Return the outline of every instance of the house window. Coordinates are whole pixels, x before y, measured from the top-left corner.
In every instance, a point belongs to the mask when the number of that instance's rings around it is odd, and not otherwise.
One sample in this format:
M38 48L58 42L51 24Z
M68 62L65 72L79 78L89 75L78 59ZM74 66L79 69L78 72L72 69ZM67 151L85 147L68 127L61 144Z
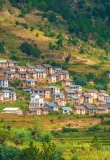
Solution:
M94 110L90 109L90 113L93 113L93 111Z

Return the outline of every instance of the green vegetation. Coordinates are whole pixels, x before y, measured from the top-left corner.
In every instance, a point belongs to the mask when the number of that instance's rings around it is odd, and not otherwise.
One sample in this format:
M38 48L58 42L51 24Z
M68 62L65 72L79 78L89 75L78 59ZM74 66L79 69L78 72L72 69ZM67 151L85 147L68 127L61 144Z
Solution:
M85 41L88 41L89 39L94 40L96 40L97 45L98 45L103 48L104 48L109 39L110 33L109 25L110 23L110 16L109 18L110 13L109 8L110 8L110 4L105 1L92 1L90 5L90 3L86 3L86 0L76 1L66 1L62 0L58 2L57 0L51 0L53 1L45 0L39 2L39 0L33 1L28 0L21 3L21 1L15 0L9 0L11 1L13 5L17 6L19 5L22 10L26 10L36 8L47 12L47 11L51 10L55 12L60 13L65 20L67 20L67 22L69 26L69 32L71 33L75 33L75 35ZM56 21L56 17L54 13L52 13L49 15L49 19L51 22ZM103 20L104 21L106 20L105 24L103 24ZM93 23L92 21L94 18L95 22ZM72 6L75 6L73 9Z
M41 51L37 48L37 46L32 45L26 42L25 43L24 41L20 47L21 51L25 53L30 56L32 55L37 58L38 57L41 55Z
M55 115L39 116L41 117L35 116L27 116L7 115L5 114L0 116L0 159L7 160L7 159L12 160L20 159L21 156L23 159L30 160L30 157L36 160L39 156L41 160L47 159L51 160L54 157L55 160L71 160L76 158L82 160L90 159L91 160L95 160L97 157L97 160L101 160L105 159L109 160L110 152L110 133L109 135L110 128L106 122L103 126L101 121L109 121L109 115L97 115L97 118L93 116L80 116L78 117L74 115ZM62 124L64 125L61 130L57 130ZM86 128L83 126L85 121L86 125ZM58 126L55 130L55 123ZM83 123L78 128L78 124ZM99 123L97 125L93 125L97 123L95 122ZM47 128L51 126L51 129ZM50 119L52 122L51 124ZM68 123L69 120L69 125ZM103 116L103 120L102 119Z
M4 53L5 52L4 49L3 43L0 42L0 53Z

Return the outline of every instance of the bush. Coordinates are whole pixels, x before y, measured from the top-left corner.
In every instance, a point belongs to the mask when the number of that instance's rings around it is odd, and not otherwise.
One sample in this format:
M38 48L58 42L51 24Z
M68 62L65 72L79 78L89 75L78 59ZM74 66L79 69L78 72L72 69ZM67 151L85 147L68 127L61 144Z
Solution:
M0 53L4 53L5 51L4 50L4 46L2 42L0 42Z
M26 42L23 42L20 47L21 51L25 53L30 56L31 55L32 55L37 58L41 55L42 52L37 48L37 46L30 44Z
M48 17L48 20L51 22L56 22L57 18L56 19L56 14L54 13L50 13Z
M21 23L22 26L26 29L28 29L28 25L24 23Z
M87 84L87 79L85 75L83 74L78 74L80 73L76 74L75 74L74 78L75 84L82 85L83 86Z
M90 127L87 132L96 132L101 130L100 126L99 125L95 125L95 126Z
M32 31L34 31L34 27L32 25L31 30Z
M75 128L67 128L63 127L62 130L63 133L75 132L79 132L79 130Z
M22 158L20 158L21 156L21 150L19 148L11 146L3 145L1 146L0 147L0 160L18 160Z

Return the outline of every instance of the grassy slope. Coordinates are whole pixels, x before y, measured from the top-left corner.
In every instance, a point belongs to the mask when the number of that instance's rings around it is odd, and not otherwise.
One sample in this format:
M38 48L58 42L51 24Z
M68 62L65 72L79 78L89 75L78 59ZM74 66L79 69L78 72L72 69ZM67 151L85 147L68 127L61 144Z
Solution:
M80 40L78 40L78 42L77 46L71 45L67 43L67 40L69 36L68 31L68 27L65 21L59 16L58 17L58 23L51 23L45 18L42 22L42 15L43 13L39 11L33 11L29 14L26 14L23 18L19 17L20 11L17 9L8 5L8 8L6 5L3 12L1 10L0 15L1 41L4 42L4 43L6 54L0 56L1 60L3 58L9 59L11 56L13 51L16 53L19 58L19 60L20 64L24 64L29 63L32 61L32 63L36 63L36 59L32 57L28 57L19 50L19 47L22 42L27 41L27 42L37 44L40 49L45 56L44 62L48 59L53 59L53 56L55 60L60 62L64 61L65 54L66 55L70 53L72 54L71 59L69 63L69 65L67 65L68 69L71 70L78 72L84 72L82 73L89 72L94 72L97 74L101 74L107 70L109 70L108 69L110 65L109 61L104 61L103 59L103 64L100 64L101 60L99 58L100 54L104 54L102 55L105 56L105 54L103 50L99 48L95 48L91 47L88 43L84 43ZM51 42L55 42L57 41L56 37L60 31L63 33L64 38L65 38L63 47L58 50L52 50L54 51L49 50L49 43ZM45 28L45 29L49 27L46 26L49 26L50 30L55 33L55 37L50 37L44 36L44 32L40 31L39 26L41 26ZM81 54L80 51L80 46L83 44L87 52L86 54ZM23 28L22 24L20 23L25 23L28 25L28 29ZM97 69L99 70L95 69L94 65L97 65L102 66ZM44 61L41 59L37 59L38 64ZM30 31L30 27L34 26L34 31ZM20 24L17 25L15 23L17 20ZM37 38L36 35L38 32L39 36ZM75 56L77 60L73 60Z

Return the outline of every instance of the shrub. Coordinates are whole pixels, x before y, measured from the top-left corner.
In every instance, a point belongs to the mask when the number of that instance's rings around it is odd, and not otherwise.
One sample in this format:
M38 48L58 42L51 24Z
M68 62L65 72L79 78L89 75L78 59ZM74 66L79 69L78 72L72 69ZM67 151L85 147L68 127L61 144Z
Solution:
M17 21L14 22L16 23L14 24L19 25L19 22Z
M98 125L97 125L90 127L88 130L88 132L96 132L101 130L100 126Z
M4 53L5 51L4 50L4 46L2 42L0 42L0 53Z
M21 51L25 53L30 56L31 55L32 55L37 58L41 55L42 52L37 48L37 46L30 44L26 42L23 42L20 47Z
M48 16L48 20L51 22L56 22L57 18L56 19L56 14L54 13L50 13Z
M21 23L22 26L26 29L28 29L28 25L24 23Z
M34 27L32 25L31 30L32 31L34 31Z
M67 128L63 127L62 130L63 133L75 132L79 132L79 130L75 128Z

